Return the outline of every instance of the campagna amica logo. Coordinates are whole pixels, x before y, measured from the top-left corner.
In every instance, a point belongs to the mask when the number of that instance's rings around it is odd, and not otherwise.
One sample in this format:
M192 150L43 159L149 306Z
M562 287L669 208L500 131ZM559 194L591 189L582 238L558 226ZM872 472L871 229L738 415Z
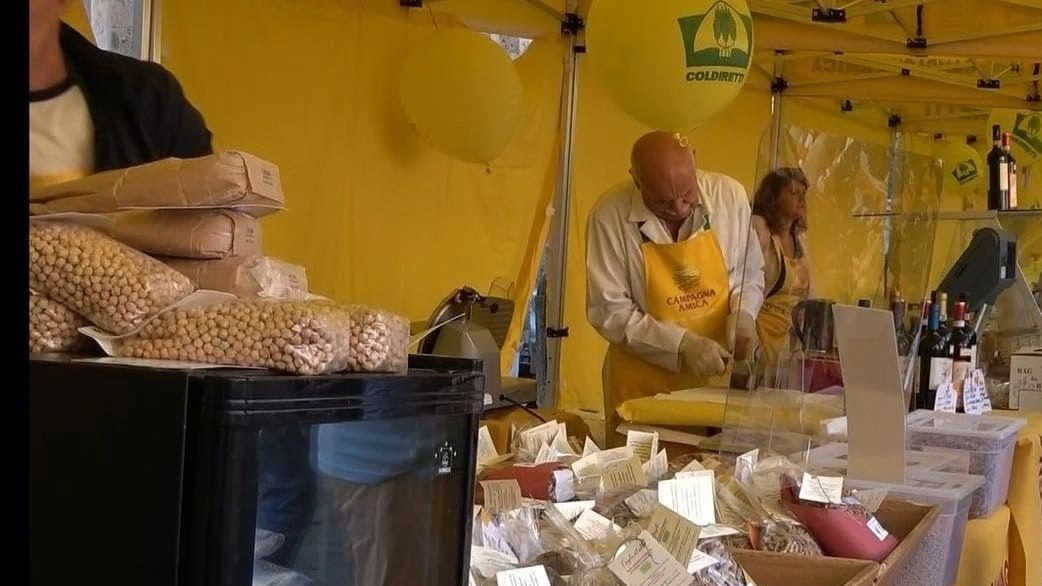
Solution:
M979 175L979 170L976 163L973 159L966 159L955 164L951 172L953 179L960 185L964 185L976 179Z
M692 293L699 289L702 279L702 274L696 267L689 265L678 265L674 271L673 278L675 283L680 290L685 293Z
M752 44L752 18L741 13L726 1L721 0L711 5L705 13L681 17L678 21L686 55L687 70L686 81L710 81L739 84L743 82L751 60Z

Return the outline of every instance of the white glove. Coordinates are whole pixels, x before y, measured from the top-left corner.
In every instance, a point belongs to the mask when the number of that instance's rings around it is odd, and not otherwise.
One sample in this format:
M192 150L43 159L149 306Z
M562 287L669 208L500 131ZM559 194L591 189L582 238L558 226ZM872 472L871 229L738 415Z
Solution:
M727 324L727 336L729 347L734 350L734 356L736 360L745 360L754 354L759 342L754 319L747 311L740 311L729 313Z
M731 357L730 353L715 341L695 333L688 331L684 335L680 345L680 354L682 366L686 368L698 378L705 379L724 373L726 368L726 360Z

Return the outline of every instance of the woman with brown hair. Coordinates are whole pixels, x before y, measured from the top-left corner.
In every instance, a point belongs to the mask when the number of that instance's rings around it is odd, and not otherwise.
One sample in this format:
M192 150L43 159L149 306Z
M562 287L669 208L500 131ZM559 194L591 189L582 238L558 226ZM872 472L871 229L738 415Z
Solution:
M766 384L773 385L783 381L777 380L779 362L789 349L793 306L810 297L811 287L810 268L806 252L806 194L809 181L798 167L782 167L769 172L761 181L753 199L751 223L763 250L765 299L757 318L757 329L760 341Z

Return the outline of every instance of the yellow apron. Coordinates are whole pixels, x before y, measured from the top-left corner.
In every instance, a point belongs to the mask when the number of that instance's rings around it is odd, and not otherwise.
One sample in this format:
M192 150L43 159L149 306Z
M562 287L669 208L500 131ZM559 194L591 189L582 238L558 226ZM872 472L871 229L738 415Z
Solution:
M711 229L707 213L703 227L697 234L682 242L659 244L646 240L640 245L644 262L647 300L643 310L655 319L679 325L688 330L710 338L727 347L727 320L730 310L730 288L728 271L718 239ZM707 381L698 379L681 367L681 372L673 372L649 363L625 350L622 345L610 344L602 371L606 435L608 445L617 445L622 441L615 431L621 419L616 407L629 400L652 396L659 393L704 386Z
M756 324L761 350L761 362L764 366L767 384L772 385L776 379L779 361L789 353L792 321L791 315L794 305L808 297L810 286L810 272L805 258L791 259L783 253L780 240L772 234L771 238L779 259L779 265L785 268L780 277L782 281L775 291L765 299L757 318Z

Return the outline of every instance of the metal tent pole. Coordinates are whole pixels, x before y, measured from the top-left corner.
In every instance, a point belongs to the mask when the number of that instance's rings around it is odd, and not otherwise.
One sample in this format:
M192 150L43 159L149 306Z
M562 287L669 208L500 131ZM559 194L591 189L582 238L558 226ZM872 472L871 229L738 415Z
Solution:
M569 36L569 47L564 63L561 103L561 146L559 158L559 172L553 206L555 210L551 219L550 235L547 247L546 282L547 287L546 304L546 388L541 395L540 406L555 408L558 401L560 368L562 351L561 344L562 338L567 336L568 330L564 323L566 272L568 255L575 121L578 87L578 62L577 55L585 50L578 37L583 25L578 16L578 0L568 0L566 18L562 25L562 31Z
M886 298L890 293L891 246L893 235L893 217L895 201L902 177L901 168L902 159L900 153L902 137L900 116L891 115L888 124L890 131L890 141L888 157L888 173L886 185L886 197L883 224L883 288L882 295Z
M779 165L782 125L783 94L788 85L783 76L782 67L783 67L782 52L775 52L774 68L773 72L774 78L771 84L771 110L772 116L770 142L769 163L769 169L776 169ZM761 170L757 169L757 173Z
M141 14L142 18L141 27L141 60L149 60L157 63L161 63L161 20L162 0L141 0Z

